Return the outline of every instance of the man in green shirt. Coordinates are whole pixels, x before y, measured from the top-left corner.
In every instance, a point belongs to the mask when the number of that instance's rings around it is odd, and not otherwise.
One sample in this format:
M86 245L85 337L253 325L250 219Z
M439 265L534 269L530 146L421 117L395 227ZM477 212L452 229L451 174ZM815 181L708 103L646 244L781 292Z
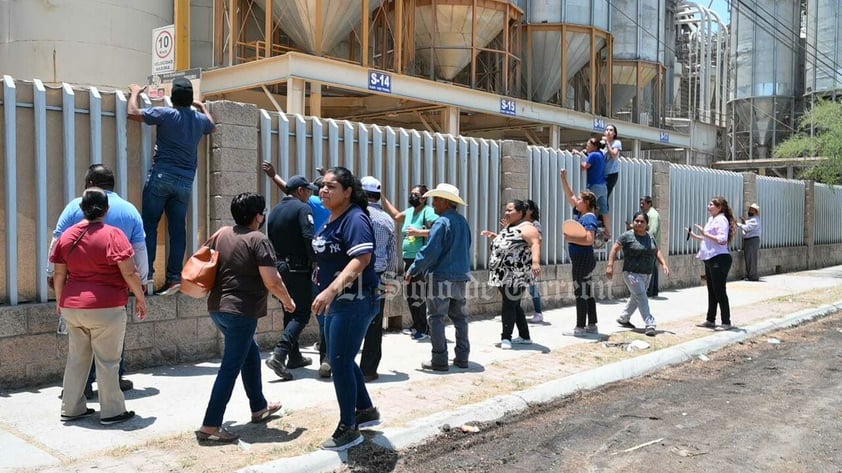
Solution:
M659 248L661 246L660 233L660 218L659 214L653 205L651 196L645 195L640 200L640 209L647 213L649 221L647 230L655 240ZM658 277L657 258L654 263L654 266L650 283L647 293L647 297L657 297L659 292L658 285Z

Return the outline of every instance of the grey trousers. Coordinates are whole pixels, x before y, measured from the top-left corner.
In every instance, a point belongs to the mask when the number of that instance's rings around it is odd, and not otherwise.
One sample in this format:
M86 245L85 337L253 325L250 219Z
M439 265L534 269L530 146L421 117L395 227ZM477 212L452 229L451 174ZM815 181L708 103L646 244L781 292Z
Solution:
M750 281L759 281L759 276L757 266L760 241L760 237L753 237L755 238L743 239L743 247L745 264L746 276Z
M433 280L428 282L427 314L432 348L431 362L435 365L445 366L449 365L448 356L447 341L445 335L445 316L449 317L453 324L456 332L455 359L461 361L468 361L470 346L468 338L468 325L466 305L466 295L467 281L439 281Z

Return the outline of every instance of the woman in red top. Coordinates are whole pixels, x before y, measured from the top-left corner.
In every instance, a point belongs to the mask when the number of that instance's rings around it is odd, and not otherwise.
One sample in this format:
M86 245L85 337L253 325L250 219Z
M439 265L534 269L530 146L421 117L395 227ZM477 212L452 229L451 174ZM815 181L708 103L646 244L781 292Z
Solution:
M56 245L50 259L55 265L56 313L64 316L69 334L68 357L64 376L61 421L71 421L90 416L95 410L87 408L84 394L85 380L93 357L96 362L99 401L101 408L100 423L106 426L133 418L134 412L125 410L125 400L119 385L119 364L127 318L125 307L128 301L127 287L136 296L135 310L140 320L145 319L147 308L141 283L132 259L134 252L131 245L120 229L103 223L104 217L108 210L108 196L101 188L89 188L84 192L80 206L86 219L63 233Z

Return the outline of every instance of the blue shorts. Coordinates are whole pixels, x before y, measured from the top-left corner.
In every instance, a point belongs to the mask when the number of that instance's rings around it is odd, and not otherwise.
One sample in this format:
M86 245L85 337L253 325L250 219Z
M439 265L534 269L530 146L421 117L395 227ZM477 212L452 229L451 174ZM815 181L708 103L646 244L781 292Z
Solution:
M606 184L595 184L588 187L588 190L595 194L597 202L598 214L609 214L609 207L607 195L608 195L607 186Z

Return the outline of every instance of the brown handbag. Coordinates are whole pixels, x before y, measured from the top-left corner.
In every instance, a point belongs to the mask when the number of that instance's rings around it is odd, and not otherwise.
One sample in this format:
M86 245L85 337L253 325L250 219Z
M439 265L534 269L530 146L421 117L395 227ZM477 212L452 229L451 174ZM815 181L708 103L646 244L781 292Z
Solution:
M224 227L220 229L197 250L187 261L183 266L180 292L194 298L204 298L209 294L215 285L218 266L218 251L215 250L216 241L223 230L228 227Z

